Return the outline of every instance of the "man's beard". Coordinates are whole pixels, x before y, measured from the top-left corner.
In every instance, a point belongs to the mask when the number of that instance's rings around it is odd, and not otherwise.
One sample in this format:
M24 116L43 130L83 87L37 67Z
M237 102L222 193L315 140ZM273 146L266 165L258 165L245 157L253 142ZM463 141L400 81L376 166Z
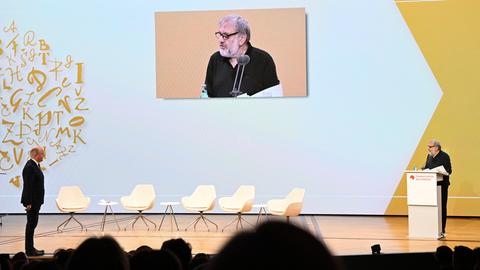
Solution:
M220 51L221 56L229 58L235 57L237 56L236 53L232 52L232 50L230 49L219 49L219 53Z
M227 48L223 49L219 48L219 51L222 57L233 58L237 57L240 49L239 44L235 42L236 43L232 44L230 48ZM236 50L234 52L233 48L235 48L236 46Z
M231 56L231 52L227 49L219 49L219 51L222 57L225 57L230 58Z

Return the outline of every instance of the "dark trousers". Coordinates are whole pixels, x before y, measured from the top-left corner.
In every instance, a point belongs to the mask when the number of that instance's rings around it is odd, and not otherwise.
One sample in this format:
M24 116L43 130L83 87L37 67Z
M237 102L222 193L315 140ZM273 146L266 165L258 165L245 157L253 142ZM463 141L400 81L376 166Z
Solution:
M25 248L26 252L29 252L34 251L34 233L36 226L37 228L40 207L33 207L33 205L31 209L27 211L27 222L25 230Z
M448 188L449 186L445 184L442 184L441 187L442 205L442 232L445 233L446 222L447 216L447 208L448 192Z

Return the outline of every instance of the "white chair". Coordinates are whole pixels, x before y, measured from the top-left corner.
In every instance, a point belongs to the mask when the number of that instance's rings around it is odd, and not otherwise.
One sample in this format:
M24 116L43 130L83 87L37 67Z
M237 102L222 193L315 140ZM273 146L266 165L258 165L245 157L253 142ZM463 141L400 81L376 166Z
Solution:
M243 221L252 226L253 225L248 222L242 217L242 213L246 212L251 211L255 195L255 187L250 185L241 185L237 190L231 197L223 197L218 200L219 204L222 209L226 212L230 212L237 213L237 217L231 222L226 225L222 230L222 232L228 227L232 225L232 224L236 222L236 230L239 226L243 229L242 221Z
M90 203L90 198L85 196L82 192L78 186L65 186L60 188L56 202L57 207L61 212L70 214L69 218L63 222L57 227L57 231L61 231L60 229L61 227L65 228L72 219L80 225L82 231L83 231L84 225L75 218L74 215L75 213L86 210Z
M204 216L203 212L209 211L213 209L215 205L216 193L214 185L199 185L192 194L191 196L182 197L181 202L184 208L191 211L199 212L200 216L190 223L185 229L186 232L190 226L194 225L194 230L196 230L196 226L199 221L202 220L206 226L209 232L209 227L207 221L215 225L217 231L218 229L218 225L209 219Z
M294 216L298 216L302 210L304 197L305 189L301 188L295 188L283 199L274 199L267 202L267 207L269 211L272 215L286 216L288 223L290 217Z
M149 231L150 228L147 221L154 225L155 230L157 225L154 222L143 215L144 211L152 209L154 205L156 195L153 185L145 184L140 184L135 186L133 190L129 196L125 196L121 197L121 203L123 207L127 210L138 211L138 215L125 227L125 231L130 223L133 231L136 222L140 219L143 221Z

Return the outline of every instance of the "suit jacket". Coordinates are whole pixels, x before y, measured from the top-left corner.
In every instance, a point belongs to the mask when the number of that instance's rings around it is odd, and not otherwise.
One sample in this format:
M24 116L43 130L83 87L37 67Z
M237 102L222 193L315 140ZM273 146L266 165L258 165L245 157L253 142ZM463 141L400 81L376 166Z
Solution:
M45 192L44 185L44 177L43 173L39 167L36 162L31 159L25 164L22 174L23 180L23 188L21 202L24 206L31 204L33 208L39 208L44 202L44 196Z

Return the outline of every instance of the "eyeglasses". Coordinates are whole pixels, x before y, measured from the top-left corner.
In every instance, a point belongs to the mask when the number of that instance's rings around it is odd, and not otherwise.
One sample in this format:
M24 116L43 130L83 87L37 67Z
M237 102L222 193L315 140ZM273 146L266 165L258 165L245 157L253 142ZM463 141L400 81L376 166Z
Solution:
M436 146L433 145L427 145L428 148L432 148Z
M215 32L215 35L217 39L221 39L226 40L230 38L228 37L235 35L239 33L238 30L237 32L231 33L230 34L226 33L219 32Z

